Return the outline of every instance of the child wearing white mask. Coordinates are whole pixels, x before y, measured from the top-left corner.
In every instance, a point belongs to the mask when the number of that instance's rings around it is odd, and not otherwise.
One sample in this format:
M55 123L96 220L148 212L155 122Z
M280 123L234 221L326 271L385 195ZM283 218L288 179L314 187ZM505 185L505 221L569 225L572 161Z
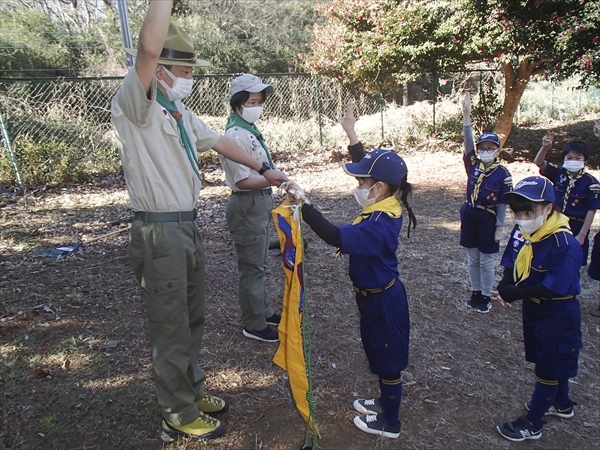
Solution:
M268 267L269 226L273 204L271 186L269 182L262 176L265 170L275 168L267 144L256 124L262 112L262 107L268 96L274 92L274 86L264 83L254 75L246 73L233 79L230 88L230 96L222 100L229 103L231 109L226 126L225 136L233 140L264 167L259 171L250 169L223 156L219 155L225 174L225 182L232 191L226 207L226 221L237 255L239 276L238 295L243 325L242 333L245 337L264 342L278 342L277 328L281 318L273 309L265 284L265 278Z
M503 235L506 212L506 202L501 199L503 194L512 190L512 178L509 170L496 159L501 149L499 136L491 132L485 132L479 137L475 149L470 118L471 105L470 94L467 90L462 103L463 115L464 147L463 160L468 179L465 203L461 206L460 216L461 220L460 245L466 248L468 274L472 296L464 304L477 313L488 313L492 307L490 298L494 277L494 254L499 252L499 243Z
M577 241L582 245L583 253L581 266L587 265L589 246L589 231L597 209L600 207L600 185L597 179L587 172L585 165L589 156L588 144L579 140L568 141L565 145L562 152L563 163L559 166L545 160L546 155L553 143L554 133L548 131L542 139L542 145L533 161L540 168L540 174L554 183L555 198L554 205L555 209L568 217L570 227Z
M348 104L347 115L341 121L350 139L349 149L353 162L344 164L343 168L347 174L356 177L358 185L354 192L355 198L362 208L361 214L350 224L336 226L329 222L313 205L305 204L302 208L303 219L319 237L328 244L338 248L341 253L349 255L349 276L354 286L355 298L360 314L361 340L372 372L379 377L380 393L376 398L361 398L354 401L353 406L361 414L354 417L354 424L364 432L396 439L402 430L399 415L402 393L401 371L408 365L409 334L410 326L406 291L399 277L397 253L398 239L403 221L399 197L407 207L406 197L411 191L411 186L407 181L407 168L403 159L393 151L379 149L365 154L362 145L355 137L352 104ZM409 222L414 220L414 215L409 211Z

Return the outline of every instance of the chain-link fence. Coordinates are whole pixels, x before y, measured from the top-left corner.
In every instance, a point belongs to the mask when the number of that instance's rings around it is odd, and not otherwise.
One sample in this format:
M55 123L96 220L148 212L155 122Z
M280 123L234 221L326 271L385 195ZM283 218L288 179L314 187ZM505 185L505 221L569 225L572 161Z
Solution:
M9 184L61 183L66 181L119 172L120 165L110 114L110 103L121 82L121 77L95 79L32 79L24 80L0 79L0 183ZM500 96L498 86L502 86L501 74L481 71L436 77L424 76L407 86L404 93L383 98L344 85L337 80L308 74L277 74L261 75L262 81L275 85L276 91L268 100L260 125L263 131L272 123L268 133L270 146L275 154L288 148L319 148L333 143L324 136L345 112L347 100L353 99L358 115L379 117L375 123L382 141L401 141L396 123L392 123L386 111L402 103L425 102L429 107L420 109L420 129L425 122L429 132L436 133L436 124L442 123L444 116L456 116L462 89L469 88L490 104L498 104ZM515 118L522 123L530 122L534 112L537 119L551 118L564 119L568 107L572 114L585 113L590 105L596 105L595 111L600 110L600 90L575 90L576 83L557 85L542 81L530 83ZM228 94L229 85L234 75L205 75L196 78L193 91L186 99L186 104L216 130L223 131L229 107L220 100ZM496 112L492 109L478 113L490 116Z

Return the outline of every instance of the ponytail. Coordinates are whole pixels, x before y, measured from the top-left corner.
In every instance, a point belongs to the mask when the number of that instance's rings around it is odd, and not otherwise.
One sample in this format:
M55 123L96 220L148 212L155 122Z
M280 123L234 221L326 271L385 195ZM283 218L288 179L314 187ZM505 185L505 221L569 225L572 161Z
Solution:
M408 197L412 195L412 185L407 182L407 177L405 177L396 192L396 196L398 200L402 202L406 209L409 218L407 230L407 237L410 237L411 223L413 229L416 228L417 223L417 219L408 202Z

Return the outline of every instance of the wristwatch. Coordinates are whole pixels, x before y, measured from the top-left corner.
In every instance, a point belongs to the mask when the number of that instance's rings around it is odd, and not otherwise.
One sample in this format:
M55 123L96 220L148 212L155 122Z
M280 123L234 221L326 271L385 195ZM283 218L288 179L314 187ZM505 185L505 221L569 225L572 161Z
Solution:
M266 171L271 169L271 168L268 163L264 162L263 161L261 169L258 171L259 175L261 175L262 176Z

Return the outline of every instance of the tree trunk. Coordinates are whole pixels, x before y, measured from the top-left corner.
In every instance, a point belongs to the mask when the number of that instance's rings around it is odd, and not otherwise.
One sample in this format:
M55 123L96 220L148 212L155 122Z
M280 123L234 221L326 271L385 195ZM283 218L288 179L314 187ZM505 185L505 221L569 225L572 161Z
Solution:
M510 63L504 63L503 68L505 83L504 103L502 109L497 118L494 128L494 132L499 135L501 142L501 146L503 146L510 133L514 116L526 87L531 77L535 72L537 65L526 60L520 63L516 71Z

